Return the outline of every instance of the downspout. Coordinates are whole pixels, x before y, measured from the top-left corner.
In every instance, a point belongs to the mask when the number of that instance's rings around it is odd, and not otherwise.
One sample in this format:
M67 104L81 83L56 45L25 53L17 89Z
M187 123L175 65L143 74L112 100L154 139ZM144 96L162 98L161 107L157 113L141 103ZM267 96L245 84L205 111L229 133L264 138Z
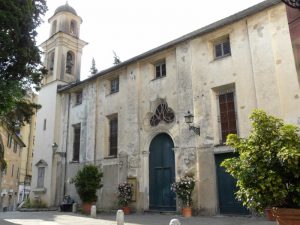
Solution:
M99 107L98 103L99 99L99 91L98 91L100 87L99 86L99 79L97 79L96 84L96 101L95 108L96 106L95 111L95 126L94 143L94 165L96 165L97 159L96 155L97 153L97 143L98 137L97 139L98 131L98 125L97 127L98 121L98 113L99 113L98 111Z
M69 97L68 95L68 104L67 121L67 127L66 136L66 140L65 147L66 145L65 158L65 169L64 167L65 172L64 177L64 181L63 196L65 196L67 191L66 189L67 177L67 166L68 156L67 158L68 154L67 155L68 151L68 146L69 132L69 128L70 112L71 97L71 93L68 93Z
M245 19L246 27L247 37L249 45L249 50L251 63L252 77L254 89L255 101L255 106L257 109L258 105L257 94L256 83L255 79L254 75L255 76L254 72L253 57L251 50L251 45L249 33L248 20L248 18Z
M32 141L31 143L32 137L32 133L33 125L31 121L30 127L28 139L27 157L26 161L25 174L23 186L23 197L22 201L26 200L25 199L25 190L26 192L25 183L26 178L28 175L28 168L29 160L30 148L31 150L31 155L32 153Z

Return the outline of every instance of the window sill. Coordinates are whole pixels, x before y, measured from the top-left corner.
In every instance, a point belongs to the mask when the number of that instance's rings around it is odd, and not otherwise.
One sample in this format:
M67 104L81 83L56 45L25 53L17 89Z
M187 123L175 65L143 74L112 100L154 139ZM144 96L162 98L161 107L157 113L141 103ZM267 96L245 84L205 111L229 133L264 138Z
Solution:
M215 57L213 61L218 61L231 56L231 54L226 54L228 55L224 55L219 57Z
M75 102L74 107L78 106L82 104L82 102L80 103L76 103Z
M79 161L69 161L69 164L79 164Z
M46 189L47 188L43 187L40 188L37 187L32 190L34 193L46 193Z
M222 147L227 146L226 143L222 143L218 144L215 144L214 147Z
M117 157L117 155L113 155L109 156L103 158L105 159L116 159Z
M116 92L111 92L106 95L106 97L109 96L111 96L117 93L119 93L119 91L114 91Z
M157 77L151 80L152 81L159 80L167 77L166 74L165 76Z

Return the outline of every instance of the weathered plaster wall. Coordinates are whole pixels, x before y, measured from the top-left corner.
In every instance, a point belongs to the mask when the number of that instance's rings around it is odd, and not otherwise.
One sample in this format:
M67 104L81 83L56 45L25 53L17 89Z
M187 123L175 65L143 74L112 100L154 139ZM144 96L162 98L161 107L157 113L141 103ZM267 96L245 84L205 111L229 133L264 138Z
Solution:
M103 169L105 184L99 195L101 200L97 203L99 207L109 209L114 208L117 203L111 199L116 199L116 185L125 180L127 176L137 177L138 185L137 201L131 205L139 210L148 210L149 202L149 147L152 139L159 133L167 133L173 139L176 169L176 178L180 177L187 173L193 173L197 181L194 199L194 206L196 211L201 214L214 214L218 212L218 204L214 155L218 153L232 151L229 147L220 146L220 125L218 121L218 105L217 94L234 89L238 131L240 136L246 136L250 129L249 115L254 108L261 108L290 122L297 123L299 116L299 85L293 57L292 45L290 43L285 8L283 4L279 4L247 18L165 50L91 81L83 89L84 96L82 105L70 108L70 119L69 126L64 128L64 136L63 141L68 140L69 146L67 150L69 162L72 152L72 124L82 122L81 151L81 164L76 165L68 163L68 178L86 161L91 161L95 158L96 164ZM158 103L163 98L175 114L175 121L169 124L162 122L156 127L149 126L149 120ZM108 128L109 118L113 115L118 115L118 158L108 157ZM226 35L230 37L231 55L220 59L214 59L213 45L216 40ZM195 124L200 125L201 131L200 137L190 131L184 121L184 116L189 109L195 116ZM154 64L165 59L167 70L167 76L159 79L155 79ZM119 92L110 95L109 87L111 78L119 76L120 82ZM68 185L68 189L72 195L76 193L72 185ZM67 113L63 113L63 121L66 121ZM67 99L67 94L63 94L63 99Z

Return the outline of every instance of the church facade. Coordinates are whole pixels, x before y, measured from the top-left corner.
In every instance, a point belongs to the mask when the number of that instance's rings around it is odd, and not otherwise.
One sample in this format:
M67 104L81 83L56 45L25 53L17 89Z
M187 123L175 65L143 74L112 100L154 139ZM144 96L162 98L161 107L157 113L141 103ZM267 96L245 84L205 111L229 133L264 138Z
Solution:
M249 114L256 108L260 108L293 124L300 124L300 97L299 81L289 29L286 7L278 0L268 0L259 4L144 53L101 72L83 81L79 81L80 61L82 49L86 43L79 38L81 19L70 5L65 5L58 8L49 20L52 28L49 39L42 44L46 56L45 64L49 71L39 96L39 103L43 106L37 115L36 147L33 163L32 198L38 198L50 205L58 205L66 193L80 202L74 186L69 181L83 165L89 163L97 165L104 173L102 189L98 191L97 207L106 210L117 209L116 189L118 184L127 180L134 184L135 191L131 207L137 211L154 210L176 211L180 209L180 204L170 189L171 183L185 175L193 175L196 181L196 186L193 196L193 209L197 214L212 215L219 213L249 213L234 198L235 182L219 165L225 158L233 157L233 150L224 144L228 133L236 133L242 137L247 136L250 130ZM195 116L193 124L187 124L184 119L187 114Z

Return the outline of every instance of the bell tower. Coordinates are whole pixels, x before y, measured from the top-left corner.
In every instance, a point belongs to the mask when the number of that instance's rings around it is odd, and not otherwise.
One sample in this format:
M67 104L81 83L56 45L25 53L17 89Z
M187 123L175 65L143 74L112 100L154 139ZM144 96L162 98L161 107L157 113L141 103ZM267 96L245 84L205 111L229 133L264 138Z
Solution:
M82 49L87 43L80 39L79 38L80 30L80 26L82 22L81 17L77 15L76 11L67 3L59 7L55 10L54 14L48 21L50 24L50 34L48 40L42 43L41 46L45 54L44 64L48 70L48 73L45 77L43 83L44 85L56 80L63 81L69 83L75 81L80 80L80 73L81 63Z
M33 155L31 193L30 195L32 199L39 199L49 206L53 206L62 201L62 193L61 189L65 186L63 178L65 173L64 169L66 161L65 154L57 154L65 143L61 143L62 136L64 133L61 121L61 114L67 106L63 104L64 100L61 95L57 92L58 86L67 85L80 79L80 73L82 50L87 43L79 39L80 27L82 20L73 8L66 3L56 9L53 15L49 20L50 26L50 31L49 38L44 42L41 45L45 54L44 61L44 66L48 69L48 73L44 78L42 82L42 86L38 96L38 103L43 107L38 110L36 120L35 143L35 150Z

